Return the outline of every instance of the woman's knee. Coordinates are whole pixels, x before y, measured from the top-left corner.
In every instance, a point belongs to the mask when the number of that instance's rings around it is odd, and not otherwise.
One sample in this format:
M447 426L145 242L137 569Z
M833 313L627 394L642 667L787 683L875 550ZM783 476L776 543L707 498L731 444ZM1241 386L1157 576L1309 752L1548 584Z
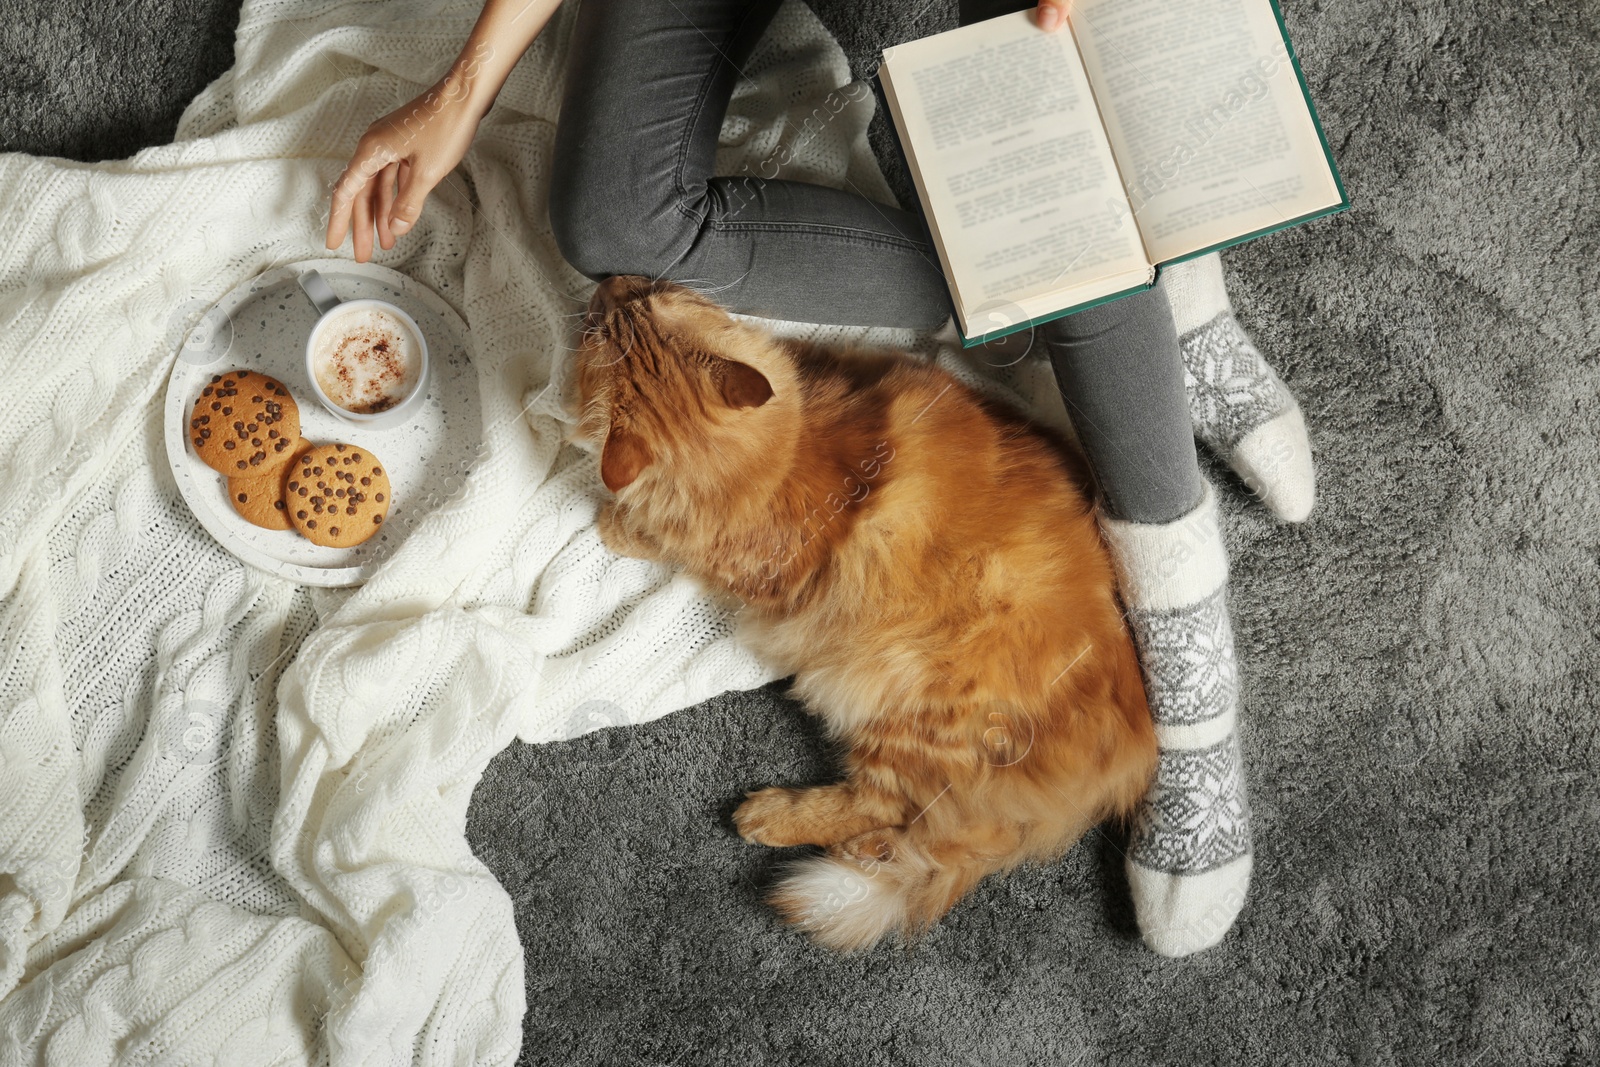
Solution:
M553 172L549 200L550 225L559 250L573 268L594 279L620 274L662 275L673 262L673 250L693 240L692 226L671 196L651 196L644 190L613 187L616 171L560 161Z
M605 192L579 172L577 167L558 165L552 175L549 198L549 217L552 233L559 250L568 263L583 274L596 279L615 273L628 273L619 265L630 260L626 229L616 224L619 205L608 204Z

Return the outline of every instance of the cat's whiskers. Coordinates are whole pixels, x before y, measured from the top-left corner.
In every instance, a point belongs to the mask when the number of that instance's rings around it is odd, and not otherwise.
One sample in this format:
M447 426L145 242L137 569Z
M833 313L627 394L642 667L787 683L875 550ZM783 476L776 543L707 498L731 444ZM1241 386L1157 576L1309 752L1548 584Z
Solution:
M751 271L747 270L736 278L722 285L710 285L707 279L673 279L677 284L704 297L710 297L730 290L740 285Z

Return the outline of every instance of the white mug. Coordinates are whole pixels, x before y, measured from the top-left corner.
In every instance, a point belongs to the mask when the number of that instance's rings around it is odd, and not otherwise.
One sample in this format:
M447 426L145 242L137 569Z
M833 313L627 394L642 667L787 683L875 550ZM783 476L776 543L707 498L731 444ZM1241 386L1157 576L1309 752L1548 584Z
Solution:
M302 290L321 313L308 335L305 348L305 368L312 392L325 409L342 420L374 429L388 428L407 421L425 399L431 370L427 343L423 332L409 314L390 302L372 298L342 301L317 271L309 269L299 273L297 280ZM349 312L367 307L379 309L396 318L411 332L418 355L419 369L411 388L397 404L381 412L361 413L343 408L326 395L318 381L314 359L316 345L321 333Z

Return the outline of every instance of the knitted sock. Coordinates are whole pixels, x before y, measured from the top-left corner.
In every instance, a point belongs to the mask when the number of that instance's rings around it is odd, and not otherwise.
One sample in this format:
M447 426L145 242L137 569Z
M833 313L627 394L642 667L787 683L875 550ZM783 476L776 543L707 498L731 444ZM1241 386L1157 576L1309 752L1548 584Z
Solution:
M1139 652L1160 749L1157 776L1141 808L1127 859L1127 871L1141 933L1148 946L1164 956L1183 956L1214 945L1227 933L1245 899L1252 865L1249 821L1236 730L1238 683L1226 596L1227 561L1218 526L1214 493L1208 484L1199 506L1180 519L1161 525L1126 522L1102 516L1102 526L1118 571L1122 597Z
M1314 468L1304 419L1296 401L1238 323L1224 285L1220 259L1215 253L1163 269L1163 275L1183 354L1192 419L1197 437L1227 462L1278 517L1295 523L1307 518L1315 499Z

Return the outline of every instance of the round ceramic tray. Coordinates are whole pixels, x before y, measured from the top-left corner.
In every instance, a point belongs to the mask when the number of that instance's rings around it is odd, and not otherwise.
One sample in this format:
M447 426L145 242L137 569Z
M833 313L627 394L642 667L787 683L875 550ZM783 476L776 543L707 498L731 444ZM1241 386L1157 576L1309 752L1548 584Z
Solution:
M416 524L466 478L481 445L480 402L467 325L439 295L395 270L341 259L320 259L276 268L239 285L208 310L184 337L168 382L165 406L165 438L170 466L183 498L201 524L229 551L251 565L300 583L321 586L360 585L403 541ZM199 460L190 447L184 430L200 390L216 374L235 369L253 370L275 377L288 388L298 404L302 435L313 442L351 442L382 460L391 478L392 505L381 532L361 545L343 550L316 546L293 531L271 531L251 525L235 512L226 497L226 479ZM343 421L322 407L312 393L305 369L304 344L318 313L295 279L306 269L316 269L341 299L374 298L390 301L411 315L426 336L432 366L427 400L401 425L379 430Z

